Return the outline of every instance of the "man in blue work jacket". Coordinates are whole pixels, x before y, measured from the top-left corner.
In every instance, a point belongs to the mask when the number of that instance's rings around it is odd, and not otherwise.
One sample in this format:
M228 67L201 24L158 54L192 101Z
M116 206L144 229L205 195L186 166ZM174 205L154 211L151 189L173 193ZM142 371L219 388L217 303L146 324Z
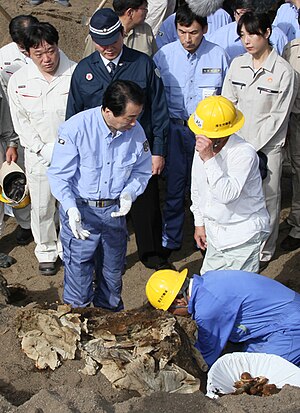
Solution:
M187 278L187 268L180 272L169 270L161 270L154 273L150 278L146 286L146 294L151 305L158 309L167 310L176 315L191 315L197 324L198 330L198 337L195 345L201 353L207 363L210 367L221 354L227 342L242 343L244 351L261 353L276 354L299 366L300 362L300 295L276 281L260 275L243 271L231 270L209 271L202 276L194 275L192 279Z
M207 41L204 36L207 30L207 19L196 15L190 10L187 4L178 8L175 19L179 40L162 47L154 56L154 60L160 71L165 88L170 116L170 125L168 139L168 154L166 162L166 175L167 181L165 203L163 213L163 224L162 245L170 252L182 246L185 202L185 195L190 186L191 167L195 148L195 135L188 129L187 120L195 110L199 102L206 97L220 94L227 69L227 57L224 51L218 46Z
M76 307L84 307L93 302L94 306L116 311L123 309L123 303L121 298L122 278L126 255L127 235L125 215L129 212L132 202L144 191L151 176L151 155L148 142L141 126L136 120L143 109L144 94L141 88L132 81L114 81L104 93L102 106L81 112L70 119L60 127L58 140L55 145L51 165L47 171L52 194L60 201L61 235L64 258L64 302ZM93 292L93 278L94 268L96 276L96 288Z
M152 176L143 195L138 198L131 209L131 216L135 231L139 257L146 267L158 269L169 266L161 244L161 231L162 225L158 189L158 178L164 167L164 157L166 153L166 143L169 121L168 111L162 82L158 71L150 57L145 54L129 48L123 45L123 30L120 20L113 10L105 8L97 11L92 17L90 24L90 34L94 42L96 50L93 54L80 61L75 70L72 78L67 107L67 119L80 111L98 106L102 101L104 91L112 81L118 79L135 81L145 92L146 98L144 108L139 118L149 143L152 155Z

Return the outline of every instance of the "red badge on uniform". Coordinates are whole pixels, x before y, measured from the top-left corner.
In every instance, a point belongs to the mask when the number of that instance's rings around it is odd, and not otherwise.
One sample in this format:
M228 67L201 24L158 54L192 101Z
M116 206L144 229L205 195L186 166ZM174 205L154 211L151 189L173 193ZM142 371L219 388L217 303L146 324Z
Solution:
M86 76L86 80L90 81L91 80L93 79L93 74L91 73L87 73Z

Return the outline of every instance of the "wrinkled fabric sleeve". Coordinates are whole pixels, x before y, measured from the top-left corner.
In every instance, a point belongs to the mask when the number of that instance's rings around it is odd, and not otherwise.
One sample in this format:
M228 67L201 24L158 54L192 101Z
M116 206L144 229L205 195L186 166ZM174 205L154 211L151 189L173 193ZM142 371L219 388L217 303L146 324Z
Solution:
M258 159L256 154L254 152L252 157L247 154L236 151L235 150L227 161L228 165L228 172L223 171L221 166L218 162L218 160L215 156L204 163L204 167L207 177L209 186L214 198L219 202L223 204L227 204L239 198L244 186L255 163L258 169Z
M68 97L66 112L66 121L74 115L84 110L84 105L83 100L81 95L80 78L80 70L81 70L80 66L77 66L74 71L71 79L70 88L69 92Z
M78 153L76 145L67 136L63 136L64 143L63 145L57 142L55 143L50 167L48 169L47 173L52 194L61 204L65 212L72 207L76 207L76 200L72 192L70 182L75 174L78 166Z
M191 196L192 204L190 208L194 216L194 225L197 226L204 226L204 222L203 213L202 213L200 204L201 194L199 191L199 186L197 180L198 182L199 172L197 167L197 163L200 161L195 157L199 156L198 152L195 151L192 165L191 180Z
M33 153L37 153L43 148L44 144L41 140L39 135L35 129L32 126L29 119L29 115L20 103L17 92L16 87L15 75L13 75L10 80L8 84L8 89L9 103L11 115L12 120L15 132L19 135L20 142L22 146L28 149Z
M148 73L149 84L147 86L147 92L150 96L149 100L151 103L152 131L153 135L153 140L152 155L166 156L167 138L168 131L169 125L169 116L166 98L165 96L164 87L157 68L152 60L149 60Z

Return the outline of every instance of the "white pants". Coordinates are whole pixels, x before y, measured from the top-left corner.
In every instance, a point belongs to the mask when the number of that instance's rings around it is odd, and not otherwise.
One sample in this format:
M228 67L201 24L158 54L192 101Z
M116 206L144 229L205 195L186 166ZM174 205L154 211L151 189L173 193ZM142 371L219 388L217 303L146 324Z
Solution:
M259 259L261 243L265 238L265 233L256 235L246 242L238 246L221 250L216 250L212 244L208 240L208 244L204 260L200 272L201 275L212 270L239 270L253 272L257 273L259 270Z
M36 154L32 153L25 149L25 163L27 180L31 199L31 226L35 244L36 242L35 254L39 262L55 262L58 256L60 248L57 235L55 222L56 206L56 200L51 193L46 172L47 172L47 168L39 162Z
M30 222L30 204L27 207L19 209L12 208L12 211L18 223L21 227L25 229L29 229L31 225ZM6 142L0 142L0 169L3 163L6 159ZM0 236L4 235L3 234L4 228L4 204L0 201ZM23 148L19 146L18 151L18 164L24 171L24 152Z
M282 171L283 149L282 147L270 147L266 146L260 150L268 156L268 175L263 181L263 189L265 197L266 205L270 218L270 234L267 240L262 246L260 260L263 261L269 261L272 257L275 251L278 236L280 216L281 200L281 179Z

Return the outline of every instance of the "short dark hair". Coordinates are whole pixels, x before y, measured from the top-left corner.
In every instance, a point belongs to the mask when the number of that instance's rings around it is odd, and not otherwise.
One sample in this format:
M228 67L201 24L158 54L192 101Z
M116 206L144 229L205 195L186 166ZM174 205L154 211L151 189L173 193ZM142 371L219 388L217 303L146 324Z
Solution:
M23 46L25 34L29 26L39 23L38 19L35 17L31 15L18 15L11 20L9 24L9 32L13 42Z
M145 95L143 90L140 86L133 82L128 80L116 80L109 85L104 93L103 98L102 105L103 109L107 108L112 111L114 116L121 116L125 112L126 108L128 102L132 102L137 105L143 105L145 101Z
M115 13L119 16L121 16L125 14L126 10L130 8L134 9L138 9L140 7L145 3L147 3L147 0L113 0L113 6Z
M36 48L44 41L51 45L58 45L59 36L58 32L54 26L47 22L41 22L31 26L27 28L26 34L24 38L24 47L28 53L30 48Z
M253 2L253 0L237 0L234 2L233 9L234 11L238 9L245 9L249 10L254 11L255 9Z
M184 4L179 7L178 7L175 18L175 27L176 25L176 28L178 23L186 27L187 27L191 26L194 21L197 21L202 28L202 29L206 27L208 25L206 17L199 16L192 12L188 5L189 4Z
M272 26L270 18L268 14L264 13L246 12L241 17L238 22L237 27L237 32L239 36L241 36L242 26L244 26L248 33L257 35L262 36L266 33L269 28L270 33L269 40L271 35L272 31ZM270 39L268 44L271 44Z

